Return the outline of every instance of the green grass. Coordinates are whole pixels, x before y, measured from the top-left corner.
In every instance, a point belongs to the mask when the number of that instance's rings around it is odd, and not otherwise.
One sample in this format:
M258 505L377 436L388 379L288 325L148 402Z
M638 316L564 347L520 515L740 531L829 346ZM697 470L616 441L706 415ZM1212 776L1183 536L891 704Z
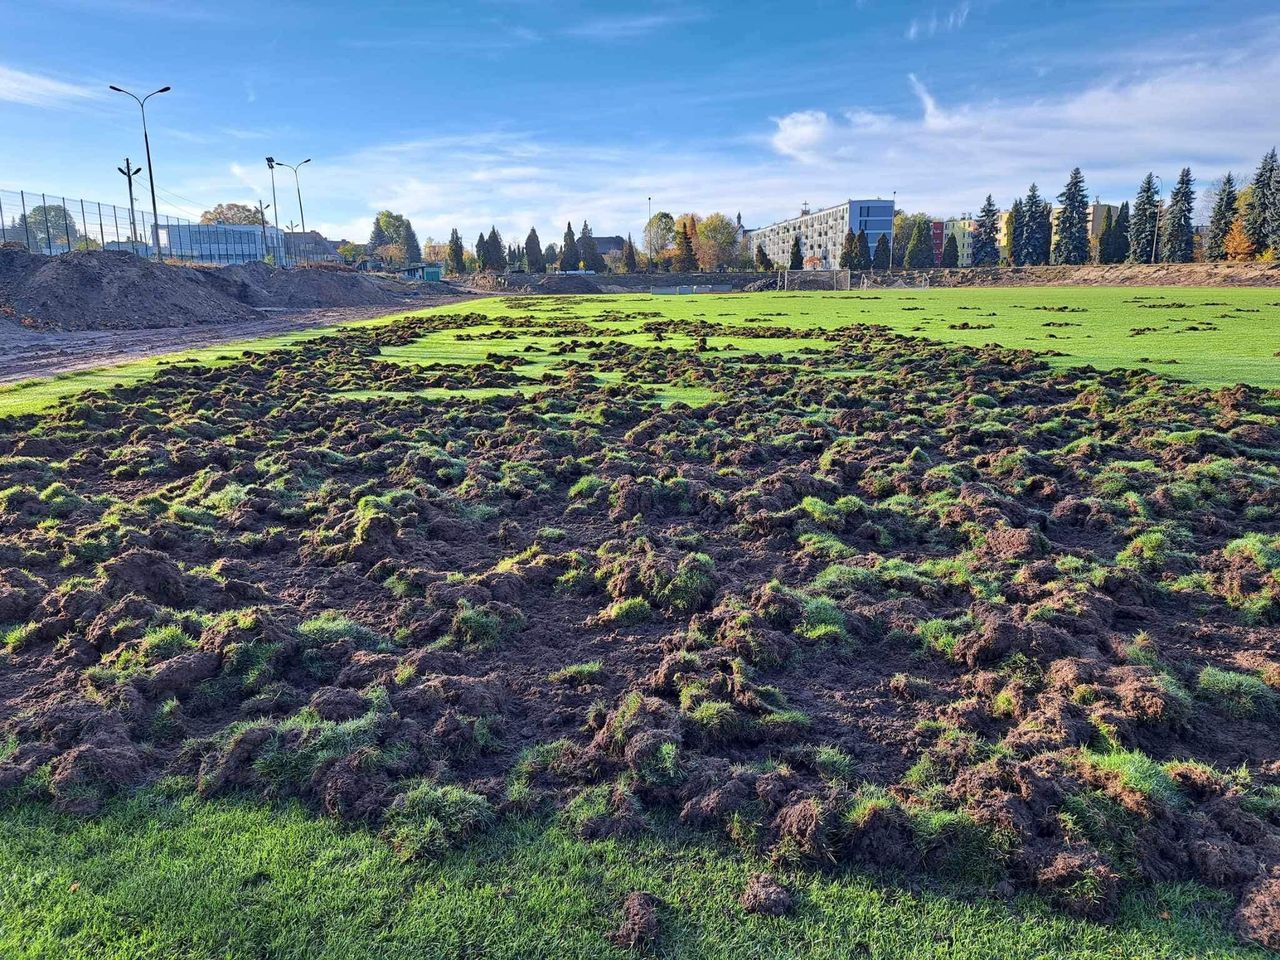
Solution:
M773 323L821 332L855 324L883 324L898 332L966 345L996 343L1011 347L1062 352L1051 361L1059 366L1144 367L1206 386L1248 382L1263 387L1280 387L1280 366L1273 355L1280 349L1280 291L1264 288L1011 287L1006 288L857 291L845 293L774 293L668 297L605 295L557 299L554 309L535 314L550 321L567 316L617 330L621 342L649 346L657 343L639 319L619 320L618 312L657 311L674 320L704 319L733 325ZM39 412L82 390L141 382L172 363L188 359L215 365L232 362L245 350L264 352L334 332L335 328L322 328L176 353L103 369L77 372L0 387L0 416ZM411 344L383 350L384 359L409 364L443 362L480 363L491 352L520 355L526 362L519 371L537 379L559 359L547 353L521 353L526 346L546 347L556 340L522 332L514 339L458 341L454 330L432 333ZM828 349L823 339L756 338L732 335L709 337L708 344L727 356L760 352L795 356L804 348ZM524 301L511 307L503 297L420 311L424 314L474 312L493 318L494 323L467 329L470 334L503 329L502 318L529 313ZM703 386L654 384L659 402L703 403L716 395ZM692 347L693 338L671 334L663 346ZM385 323L405 315L401 313L352 325ZM424 391L428 399L445 399L449 390ZM951 329L967 321L984 329ZM478 397L508 390L471 391ZM374 391L358 391L356 398L377 395ZM515 389L527 392L538 388L530 383Z
M584 958L628 956L603 939L619 922L619 903L631 890L648 890L666 902L657 956L727 958L1148 958L1263 958L1266 953L1237 944L1228 931L1229 898L1194 886L1164 886L1125 899L1116 922L1105 925L1067 918L1031 896L1006 903L941 888L916 895L893 881L859 873L783 872L778 876L798 895L795 914L779 919L744 915L737 901L748 876L768 866L716 843L673 835L586 843L541 820L520 820L483 835L464 851L406 863L386 841L363 829L346 830L292 806L269 808L229 800L210 803L145 794L113 804L102 817L83 821L31 804L0 813L0 955L10 960L135 960L139 958L331 958L341 960L461 956L493 958Z

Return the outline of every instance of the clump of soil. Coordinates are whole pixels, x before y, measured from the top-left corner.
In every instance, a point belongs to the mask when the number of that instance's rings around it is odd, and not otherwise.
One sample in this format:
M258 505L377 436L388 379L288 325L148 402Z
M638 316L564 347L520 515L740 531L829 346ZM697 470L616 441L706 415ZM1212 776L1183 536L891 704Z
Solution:
M791 894L771 876L765 873L758 873L751 877L741 897L740 902L744 910L749 913L757 913L769 916L781 916L791 912L793 905Z
M633 950L649 947L656 943L660 931L659 912L661 901L649 892L634 891L627 895L622 907L624 919L620 927L609 935L610 942L621 948Z

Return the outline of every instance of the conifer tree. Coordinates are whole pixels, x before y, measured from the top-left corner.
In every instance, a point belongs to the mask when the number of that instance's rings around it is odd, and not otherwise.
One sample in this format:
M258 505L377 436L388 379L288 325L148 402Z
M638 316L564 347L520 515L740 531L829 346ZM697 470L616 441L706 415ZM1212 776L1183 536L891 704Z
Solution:
M534 273L546 273L546 262L543 255L543 249L535 227L531 227L524 244L526 265L529 272Z
M1269 192L1269 205L1266 217L1267 246L1276 256L1280 256L1280 162L1276 162L1273 166L1272 177Z
M507 266L507 259L506 250L501 237L495 226L491 226L491 230L487 239L487 243L492 264L492 269L502 272Z
M635 248L630 234L628 234L623 246L622 257L622 262L625 272L630 273L636 272L637 268L637 261Z
M1080 265L1087 263L1090 257L1088 218L1088 197L1081 169L1077 166L1071 173L1068 181L1058 198L1062 206L1059 212L1056 237L1053 242L1052 259L1055 264Z
M1051 211L1046 203L1042 200L1036 184L1032 182L1023 201L1021 239L1018 256L1018 263L1026 265L1042 265L1048 262L1049 247L1051 238Z
M789 270L799 270L803 269L803 251L802 249L800 236L797 232L793 237L790 255Z
M944 268L957 268L959 265L959 258L958 243L955 233L950 233L944 245L940 266Z
M575 271L579 269L581 260L574 232L571 223L567 223L560 254L560 269L564 271Z
M1211 215L1204 249L1206 261L1221 262L1227 259L1226 240L1236 216L1236 208L1238 196L1233 175L1229 171L1222 180Z
M998 236L999 228L999 212L990 194L988 194L979 215L974 234L971 256L972 266L996 266L999 262Z
M1022 265L1021 255L1025 223L1025 219L1022 199L1016 199L1011 206L1009 217L1009 261L1011 265Z
M1194 200L1193 179L1191 169L1187 167L1180 172L1177 184L1171 194L1168 209L1163 217L1161 261L1171 263L1189 263L1193 261L1194 243L1192 220Z
M481 232L478 237L475 247L475 253L478 271L483 272L490 271L494 269L491 255L485 234Z
M371 254L376 254L379 249L391 243L391 239L386 232L381 222L380 218L375 218L368 245L368 249Z
M1246 235L1255 251L1260 254L1267 248L1269 241L1269 225L1273 217L1280 218L1280 197L1274 192L1277 185L1277 174L1280 170L1280 161L1277 157L1277 152L1274 147L1264 156L1254 177L1248 205L1244 213L1243 226Z
M680 272L690 272L697 269L697 261L694 253L692 241L686 223L682 221L676 234L676 250L673 265L673 269Z
M890 247L887 233L882 233L879 237L876 244L872 261L872 265L874 269L887 269L890 264Z
M1256 250L1248 236L1244 226L1244 217L1238 214L1233 221L1224 244L1227 260L1234 262L1250 261L1254 259Z
M1102 228L1099 234L1097 254L1097 263L1102 264L1111 264L1111 251L1114 247L1114 238L1115 230L1114 215L1111 207L1107 206L1105 210Z
M924 220L918 220L906 250L906 266L913 269L929 268L935 265L934 259L932 238Z
M872 257L868 238L865 229L860 229L856 237L853 264L853 268L857 270L868 270L872 265Z
M1131 219L1129 201L1124 201L1121 205L1114 221L1110 263L1123 263L1129 260Z
M856 238L850 226L846 231L843 241L838 263L838 266L843 269L852 269L855 255L856 245Z
M420 263L422 259L422 253L420 244L411 223L406 220L401 242L403 246L406 265L411 265Z
M774 269L774 264L764 249L763 245L758 243L755 251L754 262L757 270L764 271L770 271Z
M585 264L585 269L601 273L605 272L607 268L601 255L600 255L589 224L584 220L581 232L578 238L578 248L580 259Z
M457 228L453 228L447 245L446 266L450 275L461 276L465 271L465 263L464 248Z
M1149 172L1143 180L1132 208L1129 232L1129 249L1127 259L1131 262L1151 262L1157 239L1157 223L1160 213L1154 174Z

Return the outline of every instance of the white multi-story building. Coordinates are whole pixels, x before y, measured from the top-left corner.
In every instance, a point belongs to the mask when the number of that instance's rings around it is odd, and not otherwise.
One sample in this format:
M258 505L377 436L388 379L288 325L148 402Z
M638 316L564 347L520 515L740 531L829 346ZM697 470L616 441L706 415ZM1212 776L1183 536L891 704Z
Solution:
M873 199L869 200L849 200L835 206L811 212L806 204L798 217L747 231L749 247L753 252L760 245L775 264L784 268L789 264L794 237L800 236L802 257L806 269L837 269L845 234L851 229L855 235L865 229L872 254L881 235L891 239L894 211L892 200Z
M944 239L949 236L955 236L957 241L958 257L958 266L963 267L968 267L972 265L972 253L973 239L977 224L976 220L967 215L946 220L944 224Z

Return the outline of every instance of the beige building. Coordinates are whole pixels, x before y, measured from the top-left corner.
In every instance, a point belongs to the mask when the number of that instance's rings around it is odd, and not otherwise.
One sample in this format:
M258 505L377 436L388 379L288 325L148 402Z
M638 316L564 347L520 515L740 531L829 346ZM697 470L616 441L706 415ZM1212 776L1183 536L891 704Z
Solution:
M1113 218L1119 213L1119 205L1094 202L1087 207L1087 223L1090 242L1095 249L1106 219L1106 212L1109 208ZM1010 256L1012 221L1012 212L1007 210L999 213L997 242L1001 259L1007 261ZM1051 243L1056 241L1058 221L1062 207L1054 207L1052 211L1052 232Z
M944 222L944 244L947 237L955 236L957 242L958 256L958 266L967 268L973 264L972 253L974 234L976 230L977 221L968 215L962 217L949 219Z

